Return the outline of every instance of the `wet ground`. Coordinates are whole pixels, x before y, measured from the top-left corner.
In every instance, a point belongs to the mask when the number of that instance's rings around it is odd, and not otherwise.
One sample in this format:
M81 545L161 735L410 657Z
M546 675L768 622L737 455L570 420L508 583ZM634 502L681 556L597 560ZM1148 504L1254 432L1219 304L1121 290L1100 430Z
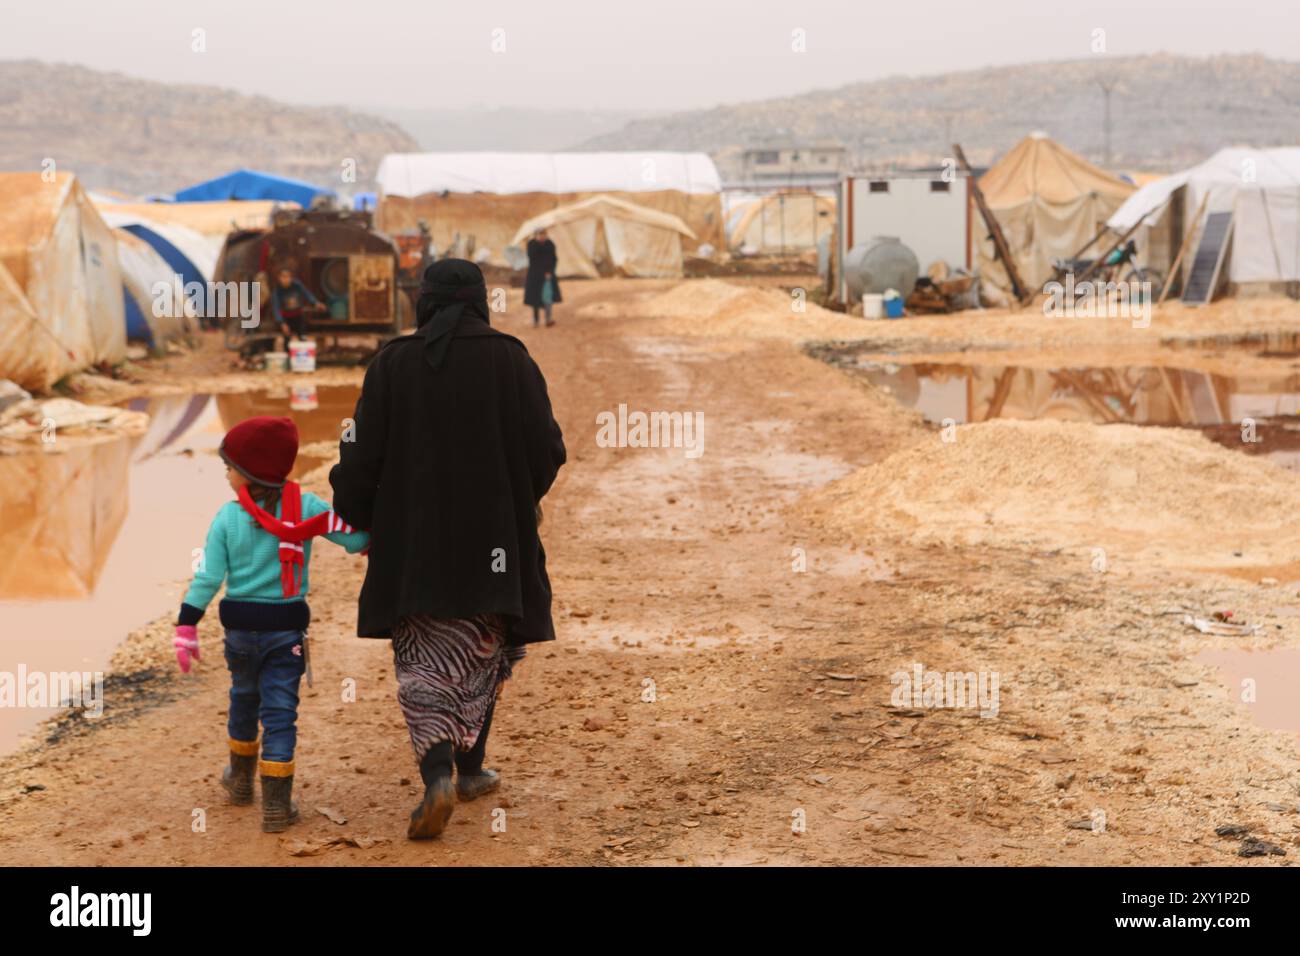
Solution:
M505 783L494 798L457 806L449 831L434 844L410 844L402 834L419 780L396 702L388 645L353 637L363 562L332 547L313 556L313 688L303 695L297 788L304 820L281 838L258 833L255 811L225 805L219 786L228 685L216 625L202 627L205 662L183 679L168 660L169 610L127 638L178 699L0 760L0 854L11 863L313 865L730 864L1193 864L1288 865L1298 851L1294 782L1300 767L1293 736L1261 727L1203 652L1284 650L1300 641L1299 572L1274 584L1149 566L1103 576L1058 550L929 547L900 535L839 533L806 520L799 505L832 479L934 436L892 400L777 340L685 339L657 331L655 320L626 318L644 288L633 282L573 283L556 329L530 330L520 310L503 319L543 367L571 457L546 503L545 540L555 593L557 643L532 651L506 690L488 750ZM692 461L675 449L606 448L595 443L596 415L619 406L704 412L706 452ZM985 670L1003 675L996 719L953 708L903 709L893 703L890 675L917 662L942 671ZM1207 636L1183 626L1183 615L1221 609L1266 626L1251 638ZM1214 828L1237 824L1286 847L1291 856L1245 860ZM603 318L574 317L593 302L609 307ZM1079 828L1102 812L1106 829ZM201 807L207 830L191 827Z

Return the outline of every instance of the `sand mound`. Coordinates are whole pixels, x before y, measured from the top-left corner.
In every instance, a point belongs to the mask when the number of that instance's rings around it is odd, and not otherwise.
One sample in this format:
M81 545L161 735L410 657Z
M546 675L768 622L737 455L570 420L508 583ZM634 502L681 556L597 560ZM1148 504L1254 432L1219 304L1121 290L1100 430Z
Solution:
M1191 431L1122 425L1102 426L1073 422L996 420L957 428L952 443L945 443L939 433L826 487L809 506L818 519L859 536L897 532L915 540L957 544L1026 545L1077 550L1106 549L1108 564L1138 560L1176 567L1221 567L1286 563L1300 558L1300 478L1266 461L1226 449Z
M734 284L716 279L695 279L682 282L669 290L638 303L633 310L636 315L663 319L660 331L672 335L801 339L854 337L862 335L862 322L806 301L802 302L803 312L795 311L796 297L786 290Z

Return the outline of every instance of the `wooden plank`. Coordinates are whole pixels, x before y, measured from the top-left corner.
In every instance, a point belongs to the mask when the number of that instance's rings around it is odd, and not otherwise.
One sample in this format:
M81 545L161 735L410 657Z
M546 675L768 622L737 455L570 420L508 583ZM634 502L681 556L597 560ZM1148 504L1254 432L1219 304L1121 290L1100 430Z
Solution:
M959 144L952 144L955 157L966 171L968 175L969 187L993 240L997 256L1002 262L1012 285L1012 291L1018 303L1025 301L1029 294L1015 264L1006 239L996 218L989 207L977 183L972 169L962 149Z

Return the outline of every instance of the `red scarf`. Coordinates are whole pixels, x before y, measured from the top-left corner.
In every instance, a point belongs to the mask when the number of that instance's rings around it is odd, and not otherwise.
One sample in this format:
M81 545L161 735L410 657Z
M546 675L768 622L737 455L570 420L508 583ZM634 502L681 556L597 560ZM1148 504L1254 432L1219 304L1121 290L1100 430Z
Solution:
M296 597L299 593L304 554L303 542L315 536L341 531L349 534L354 530L331 509L302 521L301 487L295 482L285 482L281 495L281 517L277 518L256 503L246 485L239 487L238 498L241 505L261 527L279 539L282 590L285 597Z

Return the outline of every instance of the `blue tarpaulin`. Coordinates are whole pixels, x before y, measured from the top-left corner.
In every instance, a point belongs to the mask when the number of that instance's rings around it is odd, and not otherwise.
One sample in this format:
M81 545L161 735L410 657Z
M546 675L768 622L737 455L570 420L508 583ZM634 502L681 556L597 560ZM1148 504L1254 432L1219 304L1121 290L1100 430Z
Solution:
M136 301L129 290L123 286L127 338L131 340L140 340L152 347L155 343L155 338L152 329Z
M231 200L274 200L295 202L304 208L309 208L316 195L333 195L332 191L306 182L246 169L241 169L217 178L179 190L174 197L176 202L197 202Z

